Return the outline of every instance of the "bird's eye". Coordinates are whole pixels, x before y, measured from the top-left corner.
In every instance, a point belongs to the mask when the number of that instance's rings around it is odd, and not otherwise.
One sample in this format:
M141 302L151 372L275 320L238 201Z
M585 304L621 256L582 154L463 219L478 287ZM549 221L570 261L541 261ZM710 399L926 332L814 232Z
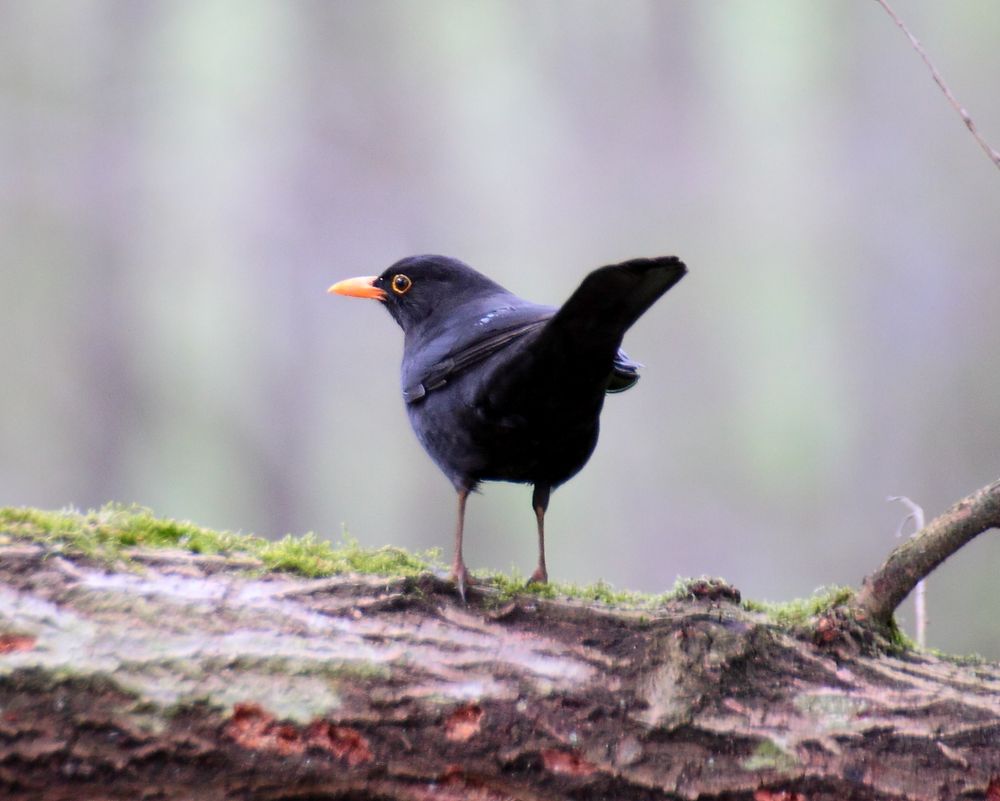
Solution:
M403 274L397 274L393 276L391 283L392 290L398 295L403 295L409 290L412 285L411 279L407 276Z

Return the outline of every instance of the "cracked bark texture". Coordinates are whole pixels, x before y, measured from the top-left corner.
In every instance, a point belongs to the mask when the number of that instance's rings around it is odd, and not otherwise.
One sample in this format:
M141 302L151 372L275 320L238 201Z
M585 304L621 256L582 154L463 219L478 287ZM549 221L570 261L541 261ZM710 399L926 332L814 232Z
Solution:
M675 601L656 609L632 610L525 598L500 605L477 591L464 606L438 578L400 579L351 576L319 580L247 572L252 563L161 550L134 554L139 566L117 571L61 556L37 544L0 547L0 797L7 799L264 799L269 801L475 799L720 799L762 801L1000 799L1000 665L961 665L923 654L873 655L805 640L724 599Z

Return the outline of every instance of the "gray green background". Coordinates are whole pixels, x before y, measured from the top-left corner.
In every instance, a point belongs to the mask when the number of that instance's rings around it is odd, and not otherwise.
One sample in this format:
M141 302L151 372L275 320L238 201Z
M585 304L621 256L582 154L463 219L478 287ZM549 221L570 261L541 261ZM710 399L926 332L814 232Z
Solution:
M363 543L450 548L454 493L410 434L398 390L399 330L378 304L328 297L324 289L340 277L376 273L401 256L434 251L462 258L527 298L557 304L593 267L635 256L677 253L692 272L631 330L625 347L647 367L638 388L607 400L599 448L585 471L554 495L548 520L550 574L556 579L661 591L679 575L724 575L750 596L780 601L831 583L857 583L890 549L904 509L884 496L908 494L932 515L1000 474L1000 176L962 125L901 33L875 2L569 2L377 2L67 2L0 0L0 505L95 506L111 499L148 505L161 514L272 536L310 531L337 539L344 527ZM1000 147L1000 4L962 0L895 2L993 145ZM1000 536L986 534L933 575L929 588L931 645L1000 657ZM471 566L530 572L535 559L530 489L492 484L469 504L467 557Z

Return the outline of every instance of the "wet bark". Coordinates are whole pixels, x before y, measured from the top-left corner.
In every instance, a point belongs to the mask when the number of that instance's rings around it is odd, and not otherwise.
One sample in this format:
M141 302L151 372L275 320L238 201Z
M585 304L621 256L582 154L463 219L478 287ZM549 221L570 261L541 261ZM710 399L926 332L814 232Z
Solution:
M440 578L398 579L351 576L316 581L247 571L254 564L159 550L136 555L139 565L112 571L29 544L10 543L0 550L0 795L4 799L311 799L407 799L725 799L763 801L842 799L1000 799L1000 665L952 663L929 655L855 647L860 638L827 637L830 626L792 633L737 604L722 591L642 610L525 598L503 603L478 590L465 605Z

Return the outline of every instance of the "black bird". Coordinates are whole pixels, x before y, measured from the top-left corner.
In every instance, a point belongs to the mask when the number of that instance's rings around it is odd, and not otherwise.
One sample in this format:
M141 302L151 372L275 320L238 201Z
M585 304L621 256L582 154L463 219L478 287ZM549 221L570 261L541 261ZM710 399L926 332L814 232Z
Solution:
M453 573L462 597L469 576L461 553L466 499L481 481L496 480L534 484L532 505L536 515L539 549L538 565L530 580L547 582L544 548L544 518L551 490L575 475L586 463L596 445L605 393L625 390L637 383L639 366L619 349L626 330L664 293L685 275L685 265L675 257L632 260L592 271L560 309L523 300L458 260L436 255L402 258L378 276L347 279L331 286L328 292L380 300L403 330L402 393L412 427L424 448L459 493Z

